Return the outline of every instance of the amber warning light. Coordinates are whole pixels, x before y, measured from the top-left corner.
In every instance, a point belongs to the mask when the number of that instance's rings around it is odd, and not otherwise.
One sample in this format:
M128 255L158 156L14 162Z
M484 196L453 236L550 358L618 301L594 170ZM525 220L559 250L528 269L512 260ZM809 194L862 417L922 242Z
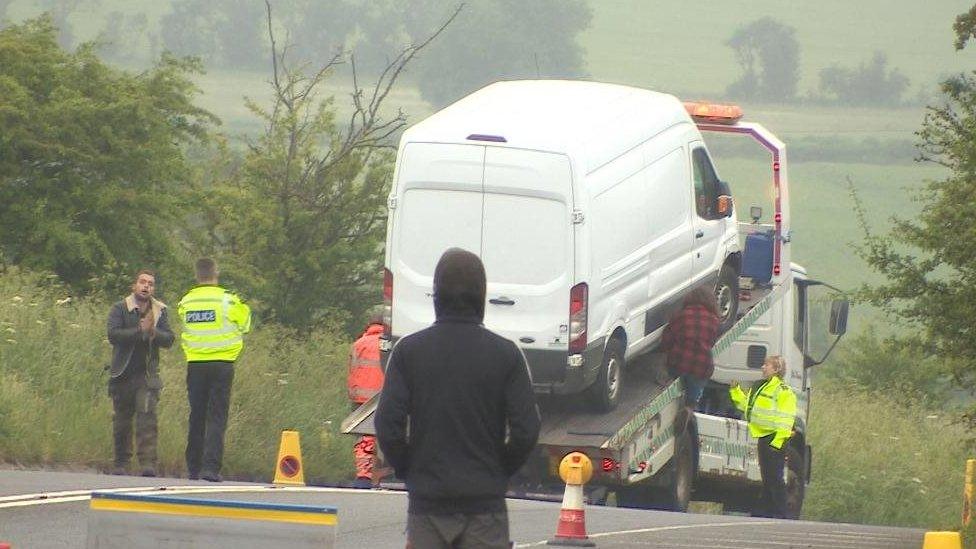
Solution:
M719 104L704 102L685 102L684 106L689 115L697 122L708 122L724 124L735 124L742 116L742 108L736 105L724 104Z

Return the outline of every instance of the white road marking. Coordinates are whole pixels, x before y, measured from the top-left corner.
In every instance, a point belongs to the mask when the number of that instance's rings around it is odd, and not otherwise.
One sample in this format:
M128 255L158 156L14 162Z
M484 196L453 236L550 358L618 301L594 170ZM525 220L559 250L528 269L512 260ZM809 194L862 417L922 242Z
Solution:
M220 486L162 486L111 488L39 493L0 497L0 509L82 501L89 500L92 492L148 494L157 494L161 495L170 494L177 495L184 494L268 492L307 492L330 493L387 494L394 494L402 496L402 492L383 490L367 490L347 488L315 487L241 486L230 485Z
M780 523L776 521L736 521L738 522L714 523L705 523L667 526L605 532L589 534L589 538L598 538L623 535L643 533L649 533L690 529L699 528L713 528L718 527L741 526L747 527L765 525L775 525ZM535 542L524 544L517 544L516 547L529 547L542 546L547 544L548 540L539 542Z

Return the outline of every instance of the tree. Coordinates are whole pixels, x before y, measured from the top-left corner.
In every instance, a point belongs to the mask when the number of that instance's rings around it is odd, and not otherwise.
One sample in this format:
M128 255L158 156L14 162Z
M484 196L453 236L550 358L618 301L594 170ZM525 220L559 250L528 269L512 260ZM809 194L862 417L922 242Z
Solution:
M150 263L157 267L175 260L175 250L169 238L180 198L185 164L183 146L206 139L208 128L217 119L191 103L197 91L189 77L200 69L192 60L162 57L153 69L135 75L106 66L94 53L94 44L83 44L72 54L58 46L56 29L48 15L0 30L0 173L0 258L5 262L51 271L76 288L91 288L93 278L116 274L130 276L134 269Z
M866 239L858 251L870 266L889 279L885 284L861 289L863 297L886 310L916 329L928 348L947 362L958 385L971 392L976 388L976 335L973 330L973 320L976 316L976 170L976 72L950 78L940 85L946 102L928 108L919 137L920 161L933 162L948 169L945 179L930 181L918 198L923 207L917 219L896 218L893 229L886 235L873 235L861 217ZM964 48L974 28L971 24L974 11L957 19L957 48ZM976 416L970 413L971 424L976 426Z
M172 4L171 11L161 19L161 38L166 48L180 55L199 56L210 64L222 67L251 68L259 66L264 62L263 23L263 4L256 0L239 1L235 0L178 0Z
M903 95L909 84L909 79L896 69L887 70L887 57L883 52L877 51L869 62L863 63L856 69L849 69L834 65L820 71L820 88L827 96L845 104L858 106L875 105L895 106L900 103Z
M911 394L911 398L899 398L904 404L923 402L931 408L944 408L951 387L942 359L930 352L925 343L916 337L881 336L875 326L869 326L844 344L838 354L821 373L825 381L835 382L840 386L891 395L904 395Z
M742 68L743 74L727 88L727 94L736 98L784 102L794 101L796 95L799 78L800 47L795 37L795 29L781 23L770 17L764 17L737 29L725 44L734 50L736 59Z
M578 35L589 26L593 13L584 0L483 0L465 4L455 24L418 60L415 80L423 98L436 107L445 105L493 81L518 78L575 78L583 76L583 51L578 42ZM372 42L394 45L403 35L417 40L444 15L443 2L431 0L416 1L388 0L386 8L375 12L375 18L363 21L364 35L372 38ZM391 29L389 21L401 21L400 27Z
M360 86L354 61L352 67L351 113L342 121L337 114L333 97L322 97L322 86L332 72L348 58L343 52L335 54L329 62L312 72L307 65L292 66L284 48L279 49L272 26L272 10L269 2L266 7L273 70L270 83L273 98L267 107L248 99L248 107L264 121L264 133L248 142L243 164L228 179L228 184L215 186L220 191L207 193L206 230L199 232L212 237L202 245L214 250L237 278L235 282L273 318L286 325L304 327L345 313L352 316L342 319L361 326L361 312L379 300L386 201L392 172L392 137L407 123L402 111L386 119L380 112L386 98L409 62L443 30L447 22L428 39L403 50L368 88Z

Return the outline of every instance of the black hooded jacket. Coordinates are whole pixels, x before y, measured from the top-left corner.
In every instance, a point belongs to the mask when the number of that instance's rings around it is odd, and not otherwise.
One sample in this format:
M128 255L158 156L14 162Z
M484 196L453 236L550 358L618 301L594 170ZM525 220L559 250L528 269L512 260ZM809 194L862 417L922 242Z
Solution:
M400 478L405 479L409 495L409 512L438 514L495 512L505 510L504 498L509 478L522 466L537 441L541 422L523 353L514 343L483 328L486 274L478 256L452 247L441 257L434 274L434 299L436 322L430 327L401 339L391 354L375 420L377 436L382 451Z

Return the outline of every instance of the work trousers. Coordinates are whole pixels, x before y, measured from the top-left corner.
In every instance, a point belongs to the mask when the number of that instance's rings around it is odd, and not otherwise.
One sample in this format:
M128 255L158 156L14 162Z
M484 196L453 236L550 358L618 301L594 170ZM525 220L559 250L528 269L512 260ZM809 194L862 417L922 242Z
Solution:
M774 518L786 518L786 488L784 476L785 458L785 449L778 450L769 445L775 436L771 434L758 439L758 458L762 480L761 504L766 508L766 516Z
M408 536L407 549L506 549L511 547L509 536L509 523L506 511L488 513L472 514L442 514L408 513L407 532Z
M157 461L157 419L156 408L159 397L159 390L149 388L144 375L117 382L109 382L109 393L113 402L113 432L115 456L113 465L123 468L127 467L132 457L133 419L135 420L136 448L140 467L155 469Z
M187 373L187 389L190 410L187 443L185 455L189 476L196 478L202 474L219 474L222 464L224 441L235 365L231 362L189 362Z
M375 461L376 447L376 440L374 436L368 435L363 435L359 441L354 445L354 462L356 470L356 479L373 479L373 469Z

